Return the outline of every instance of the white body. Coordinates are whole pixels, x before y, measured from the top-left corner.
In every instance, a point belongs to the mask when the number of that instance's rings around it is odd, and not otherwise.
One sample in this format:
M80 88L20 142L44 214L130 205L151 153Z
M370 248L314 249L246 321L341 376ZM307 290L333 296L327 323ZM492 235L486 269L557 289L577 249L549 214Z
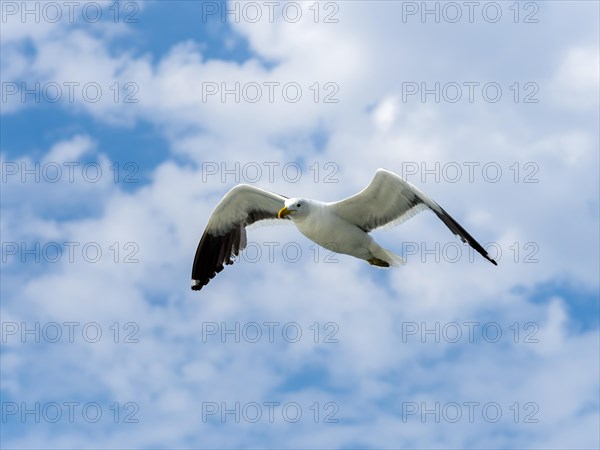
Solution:
M376 258L383 260L394 266L404 262L402 258L380 247L369 234L357 226L338 216L328 204L314 200L304 200L306 206L311 214L290 215L292 220L301 233L311 240L325 248L335 252L350 255L365 260ZM324 227L319 225L327 222L328 226Z

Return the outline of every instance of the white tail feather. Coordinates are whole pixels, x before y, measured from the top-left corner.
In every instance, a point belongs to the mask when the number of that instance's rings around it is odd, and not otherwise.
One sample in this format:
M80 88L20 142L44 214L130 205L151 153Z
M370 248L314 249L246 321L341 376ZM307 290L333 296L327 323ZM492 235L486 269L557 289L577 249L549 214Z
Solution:
M402 257L387 250L383 248L374 242L373 241L373 245L369 249L373 255L377 258L387 262L390 266L395 267L406 264L406 260Z

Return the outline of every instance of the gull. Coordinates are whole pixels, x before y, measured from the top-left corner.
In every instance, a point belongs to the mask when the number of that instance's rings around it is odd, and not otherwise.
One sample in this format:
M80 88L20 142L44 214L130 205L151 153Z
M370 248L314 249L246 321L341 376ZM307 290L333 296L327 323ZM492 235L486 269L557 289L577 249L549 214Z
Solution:
M256 222L268 219L291 220L302 234L319 245L335 252L353 256L378 267L395 267L406 262L403 258L383 248L375 242L369 232L383 226L397 225L424 210L431 210L456 235L494 265L498 264L473 237L438 204L416 187L396 174L384 169L378 169L369 185L359 193L343 200L330 203L303 198L290 198L246 184L237 185L226 194L213 211L197 248L192 269L192 290L200 290L218 273L222 271L225 265L233 264L232 258L246 247L246 227Z

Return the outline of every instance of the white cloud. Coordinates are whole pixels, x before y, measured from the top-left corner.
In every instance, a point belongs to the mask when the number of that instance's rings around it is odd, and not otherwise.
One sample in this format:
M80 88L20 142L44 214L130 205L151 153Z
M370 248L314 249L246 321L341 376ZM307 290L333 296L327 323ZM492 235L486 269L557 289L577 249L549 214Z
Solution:
M597 111L600 80L600 47L596 46L579 46L570 48L563 57L559 67L550 86L552 98L560 105L572 109L592 112Z
M45 161L50 162L55 162L59 163L75 161L79 159L93 148L93 143L89 137L89 136L78 135L73 137L71 140L59 142L53 146L45 156Z

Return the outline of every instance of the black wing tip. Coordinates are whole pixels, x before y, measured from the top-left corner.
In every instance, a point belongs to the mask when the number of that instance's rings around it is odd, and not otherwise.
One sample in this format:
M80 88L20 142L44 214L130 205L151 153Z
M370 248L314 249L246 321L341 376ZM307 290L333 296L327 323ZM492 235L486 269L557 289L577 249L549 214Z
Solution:
M483 257L495 266L498 266L498 263L486 253L480 252Z
M191 288L193 291L197 291L201 290L203 286L206 286L201 281L197 280L192 280L192 283Z
M494 265L498 266L497 262L489 256L487 252L465 229L437 203L434 204L439 207L440 211L433 209L433 211L452 232L460 238L463 243L467 243L480 254Z

